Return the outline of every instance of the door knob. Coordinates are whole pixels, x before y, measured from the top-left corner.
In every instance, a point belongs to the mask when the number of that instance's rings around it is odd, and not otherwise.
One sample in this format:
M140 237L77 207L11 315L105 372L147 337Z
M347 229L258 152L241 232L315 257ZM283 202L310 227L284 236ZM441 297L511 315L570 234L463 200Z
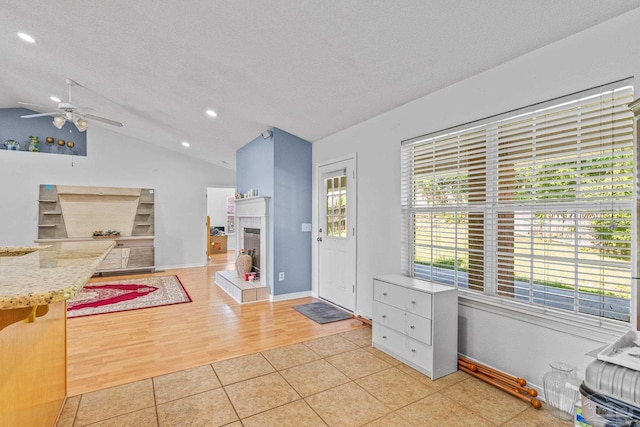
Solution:
M322 242L322 237L318 237L317 240L318 242Z

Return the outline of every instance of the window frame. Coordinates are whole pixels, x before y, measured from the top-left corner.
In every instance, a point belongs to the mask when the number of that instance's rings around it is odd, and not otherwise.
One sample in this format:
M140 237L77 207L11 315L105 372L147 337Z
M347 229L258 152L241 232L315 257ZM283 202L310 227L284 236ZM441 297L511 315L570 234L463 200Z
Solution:
M532 323L541 322L545 326L564 331L571 330L578 335L592 338L594 333L601 333L607 340L627 329L631 325L635 328L637 308L636 295L636 282L631 279L637 277L637 244L636 240L637 228L637 209L631 209L632 219L630 270L629 287L631 291L629 321L625 322L597 316L582 314L570 311L558 310L527 302L497 298L497 283L485 283L484 293L465 289L458 287L461 305L499 312L506 316L522 320L524 315ZM402 249L401 258L403 274L414 277L415 246L413 224L413 216L415 209L407 199L414 189L406 168L412 168L406 157L406 146L414 146L422 141L434 139L469 131L476 128L496 129L504 121L573 99L579 99L591 94L632 85L632 79L624 79L609 84L554 99L473 122L407 140L402 142L401 166L402 174L401 204L402 218ZM634 158L633 203L637 207L638 196L637 183L638 158ZM490 263L495 263L496 255L489 252ZM636 127L634 118L633 123L634 142ZM492 188L487 197L494 197ZM496 182L488 185L500 185ZM484 264L486 269L487 262L485 258Z

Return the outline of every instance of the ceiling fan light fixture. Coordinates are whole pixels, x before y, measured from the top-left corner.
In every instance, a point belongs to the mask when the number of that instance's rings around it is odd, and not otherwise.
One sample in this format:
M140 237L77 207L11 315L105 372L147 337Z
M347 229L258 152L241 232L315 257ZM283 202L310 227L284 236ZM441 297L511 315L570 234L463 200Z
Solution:
M53 123L56 128L61 129L64 125L66 121L66 120L64 116L55 116L53 120Z
M79 132L85 132L88 127L88 122L84 119L80 117L78 117L75 121L74 123Z

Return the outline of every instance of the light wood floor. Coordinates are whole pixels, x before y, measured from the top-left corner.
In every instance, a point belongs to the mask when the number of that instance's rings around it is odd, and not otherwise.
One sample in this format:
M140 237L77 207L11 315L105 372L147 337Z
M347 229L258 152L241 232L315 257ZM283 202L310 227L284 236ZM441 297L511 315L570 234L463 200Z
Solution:
M67 395L72 396L218 361L363 327L361 321L349 320L320 325L297 313L290 306L313 301L309 298L275 302L261 302L240 305L214 284L215 271L234 269L233 253L214 255L213 262L205 267L177 269L144 275L146 276L176 274L194 302L125 312L67 319L68 381ZM93 278L92 282L120 280L136 276L116 276L108 278Z

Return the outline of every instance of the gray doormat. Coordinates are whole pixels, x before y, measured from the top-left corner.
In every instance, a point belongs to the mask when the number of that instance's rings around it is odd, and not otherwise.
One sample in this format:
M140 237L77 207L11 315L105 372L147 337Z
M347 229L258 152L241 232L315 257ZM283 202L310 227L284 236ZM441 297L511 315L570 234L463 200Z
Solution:
M344 320L351 318L351 314L345 311L323 302L314 302L312 303L294 306L292 308L302 314L320 324L330 323L332 322Z

